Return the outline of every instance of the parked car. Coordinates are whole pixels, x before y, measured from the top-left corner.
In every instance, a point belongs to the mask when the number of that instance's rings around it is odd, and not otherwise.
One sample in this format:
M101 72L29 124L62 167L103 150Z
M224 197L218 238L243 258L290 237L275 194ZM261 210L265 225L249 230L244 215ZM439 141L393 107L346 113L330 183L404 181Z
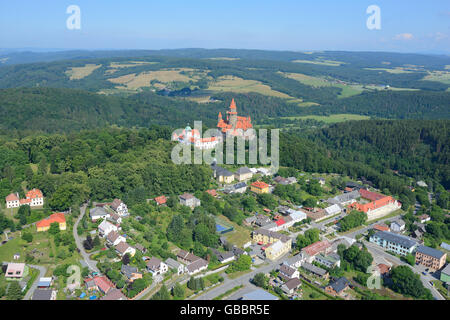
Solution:
M426 272L422 272L423 275L427 275L427 273Z

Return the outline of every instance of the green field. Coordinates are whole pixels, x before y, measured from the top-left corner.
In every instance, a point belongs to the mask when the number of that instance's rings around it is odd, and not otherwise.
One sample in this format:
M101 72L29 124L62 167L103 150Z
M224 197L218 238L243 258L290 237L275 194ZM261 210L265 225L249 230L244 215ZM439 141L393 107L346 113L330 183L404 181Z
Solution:
M309 115L305 116L293 117L283 117L281 118L288 119L298 119L302 120L309 119L313 119L318 121L322 121L326 123L335 123L348 121L353 120L365 120L370 119L370 117L361 115L351 114L334 114L336 115L325 116Z

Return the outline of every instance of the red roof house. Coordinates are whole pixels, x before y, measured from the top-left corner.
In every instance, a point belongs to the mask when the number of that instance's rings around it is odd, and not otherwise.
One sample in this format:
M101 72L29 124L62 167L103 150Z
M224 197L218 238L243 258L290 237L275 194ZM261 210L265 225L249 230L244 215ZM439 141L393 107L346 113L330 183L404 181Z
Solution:
M163 195L162 196L156 197L154 200L156 201L157 205L161 205L166 203L167 202L167 198Z

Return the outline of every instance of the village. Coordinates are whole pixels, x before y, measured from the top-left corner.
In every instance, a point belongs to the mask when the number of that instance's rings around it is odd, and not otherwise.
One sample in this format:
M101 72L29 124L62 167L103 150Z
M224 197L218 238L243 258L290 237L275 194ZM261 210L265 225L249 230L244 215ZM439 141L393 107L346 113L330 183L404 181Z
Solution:
M450 275L447 259L448 245L442 243L443 251L425 246L423 239L430 216L414 214L416 230L410 233L403 218L405 214L399 201L371 187L369 182L354 182L338 175L322 175L305 173L283 167L275 177L266 167L252 168L211 164L211 189L176 195L160 195L150 198L141 206L155 213L155 221L133 211L120 199L102 202L91 201L82 206L77 216L72 212L54 212L47 217L9 234L0 247L3 260L1 283L17 284L25 299L42 300L130 300L150 299L165 289L173 299L313 300L318 299L359 299L372 293L402 300L402 295L384 287L372 287L367 283L377 277L389 279L392 268L401 265L407 265L420 276L425 287L429 288L436 299L440 299L448 286ZM166 232L175 224L174 212L181 214L200 214L206 208L226 206L227 201L240 203L242 207L239 213L205 214L212 219L215 233L209 247L204 245L208 240L190 250L175 241L164 241L160 235L152 234L149 225L164 227ZM31 189L22 200L18 194L9 194L5 200L5 209L17 211L27 207L31 212L42 208L46 200L40 189ZM154 242L162 243L159 251L151 249ZM172 221L167 220L166 214L172 216ZM367 273L369 266L374 272Z

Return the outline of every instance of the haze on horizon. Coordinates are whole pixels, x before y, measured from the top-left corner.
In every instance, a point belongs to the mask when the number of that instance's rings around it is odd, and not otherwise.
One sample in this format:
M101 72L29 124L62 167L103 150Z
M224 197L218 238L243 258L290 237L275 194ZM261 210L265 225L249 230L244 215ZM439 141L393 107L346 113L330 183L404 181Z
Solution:
M60 50L76 49L93 50L202 48L210 49L221 48L308 51L340 50L351 51L384 51L450 54L450 1L436 0L428 2L416 0L369 0L343 0L339 2L328 0L312 3L308 1L290 0L269 1L265 0L230 1L220 2L201 0L186 1L174 0L159 2L151 0L112 1L100 0L93 1L85 0L47 0L37 1L18 0L0 3L0 48L7 49L18 48ZM381 30L369 30L365 24L370 15L365 12L370 5L377 5L381 11ZM81 30L68 30L66 23L70 15L66 11L70 5L77 5L81 10Z

